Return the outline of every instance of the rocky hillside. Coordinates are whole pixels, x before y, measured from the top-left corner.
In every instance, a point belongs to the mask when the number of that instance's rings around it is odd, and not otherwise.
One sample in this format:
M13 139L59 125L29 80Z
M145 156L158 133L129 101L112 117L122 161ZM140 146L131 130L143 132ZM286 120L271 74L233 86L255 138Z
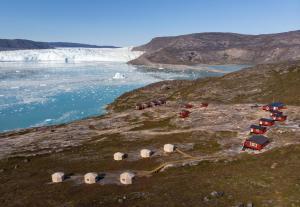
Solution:
M11 50L31 49L49 49L54 48L47 43L41 42L37 42L29 40L19 39L0 39L0 51Z
M300 30L290 32L274 34L252 35L247 35L231 33L199 33L170 37L160 37L152 39L150 42L144 45L134 48L136 50L146 51L146 53L140 57L130 62L131 64L142 65L156 66L160 64L180 64L185 65L208 64L254 64L269 63L290 60L300 60Z
M215 77L200 79L192 81L183 80L179 81L168 81L156 83L134 91L126 93L117 99L109 108L118 111L125 109L132 108L136 102L137 103L150 100L159 96L166 96L169 100L184 101L205 101L219 103L264 103L279 100L292 105L300 105L300 98L299 94L300 86L300 61L295 61L291 62L286 62L270 64L263 64L248 68L219 77Z
M12 50L16 50L35 49L53 49L59 47L71 47L90 48L117 48L119 47L111 46L102 46L85 44L79 43L59 42L40 42L22 39L0 39L0 51Z

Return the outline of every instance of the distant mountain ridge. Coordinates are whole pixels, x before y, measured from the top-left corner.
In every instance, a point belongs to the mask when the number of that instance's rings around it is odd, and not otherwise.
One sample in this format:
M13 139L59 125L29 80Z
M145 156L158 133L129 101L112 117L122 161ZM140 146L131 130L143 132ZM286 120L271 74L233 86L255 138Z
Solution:
M205 33L199 33L167 37L158 37L153 39L147 44L134 48L134 50L145 51L145 54L136 59L129 62L136 65L144 65L153 66L161 64L195 65L200 64L250 64L269 63L290 60L300 60L300 30L274 34L250 35L231 33L221 33L217 32Z
M30 40L22 39L0 39L0 51L15 50L37 49L53 49L59 47L73 47L92 48L118 48L120 47L112 46L103 46L84 44L79 43L59 42L39 42Z

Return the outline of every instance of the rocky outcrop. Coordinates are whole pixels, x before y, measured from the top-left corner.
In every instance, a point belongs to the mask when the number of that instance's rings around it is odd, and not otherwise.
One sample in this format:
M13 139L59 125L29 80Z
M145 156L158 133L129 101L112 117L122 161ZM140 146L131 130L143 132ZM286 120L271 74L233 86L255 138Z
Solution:
M170 37L160 37L152 39L150 42L144 45L134 48L134 50L145 51L145 53L137 59L130 61L131 64L139 65L158 66L161 64L177 64L186 65L209 64L253 64L270 63L291 60L300 60L300 30L296 31L274 34L252 35L247 35L231 33L199 33Z

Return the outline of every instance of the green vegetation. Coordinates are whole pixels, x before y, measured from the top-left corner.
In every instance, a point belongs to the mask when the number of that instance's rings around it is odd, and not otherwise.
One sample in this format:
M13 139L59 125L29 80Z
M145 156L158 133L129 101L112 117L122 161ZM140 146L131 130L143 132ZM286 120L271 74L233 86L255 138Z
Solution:
M60 184L47 184L50 180L50 175L53 171L60 170L67 172L73 172L84 173L88 171L100 171L126 169L135 167L150 168L156 164L154 160L114 162L110 160L106 163L101 158L104 149L97 149L102 153L92 156L87 152L91 150L90 146L50 155L31 157L29 162L24 162L24 158L13 158L0 161L1 168L7 169L0 174L0 180L2 184L0 190L1 195L0 202L3 206L84 206L167 206L231 206L239 202L245 203L251 201L257 206L299 206L300 181L298 174L300 167L300 146L290 146L275 150L259 155L241 155L237 160L229 162L202 162L198 166L177 168L173 168L148 178L138 178L132 186L103 185L77 185L72 182L67 182ZM217 198L210 197L210 192L215 191L224 191L224 196ZM208 202L202 199L207 196L211 199Z

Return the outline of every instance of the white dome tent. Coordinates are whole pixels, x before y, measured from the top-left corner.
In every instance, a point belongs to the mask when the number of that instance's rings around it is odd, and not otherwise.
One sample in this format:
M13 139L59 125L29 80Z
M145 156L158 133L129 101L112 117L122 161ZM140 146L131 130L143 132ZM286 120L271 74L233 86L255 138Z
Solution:
M135 174L130 172L125 172L121 174L120 177L120 182L125 185L128 185L133 183L133 180L135 176Z
M152 151L148 149L142 149L140 152L141 157L144 158L148 158L152 155Z
M88 173L84 175L84 182L87 184L93 184L97 182L98 180L98 174L93 172L89 173Z
M52 182L55 183L63 182L65 178L65 174L62 172L56 172L52 174L51 179L52 177Z
M164 147L164 152L165 152L169 153L174 152L175 148L176 147L172 144L165 144Z
M119 161L124 159L125 157L125 153L120 152L116 152L115 154L114 152L114 160Z

